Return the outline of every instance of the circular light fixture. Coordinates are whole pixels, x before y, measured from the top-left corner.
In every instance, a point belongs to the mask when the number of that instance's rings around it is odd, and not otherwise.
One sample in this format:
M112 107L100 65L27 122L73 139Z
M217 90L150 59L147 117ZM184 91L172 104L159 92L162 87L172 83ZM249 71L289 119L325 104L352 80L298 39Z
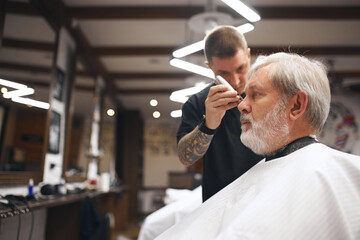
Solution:
M151 99L150 101L150 105L154 107L158 105L158 101L155 99Z
M157 117L158 119L161 115L159 111L154 111L153 113L153 117L157 119Z
M110 116L114 116L115 115L115 111L112 109L108 109L107 111L107 115Z
M5 93L8 92L7 88L3 87L1 89L1 93Z

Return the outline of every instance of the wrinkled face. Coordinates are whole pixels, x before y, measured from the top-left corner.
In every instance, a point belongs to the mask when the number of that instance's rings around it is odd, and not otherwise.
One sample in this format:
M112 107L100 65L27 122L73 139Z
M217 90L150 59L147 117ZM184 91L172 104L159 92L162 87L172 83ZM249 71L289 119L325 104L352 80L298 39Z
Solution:
M254 152L260 155L267 154L282 147L284 142L287 142L289 135L289 131L287 123L286 108L286 104L280 99L280 95L269 80L268 76L269 66L260 69L249 79L245 87L246 97L238 106L238 108L241 113L240 119L242 124L242 128L241 141Z
M215 75L221 75L240 95L244 90L246 82L246 75L248 71L250 64L250 49L246 52L240 48L237 53L233 57L227 58L212 57L212 64L207 66L214 72Z

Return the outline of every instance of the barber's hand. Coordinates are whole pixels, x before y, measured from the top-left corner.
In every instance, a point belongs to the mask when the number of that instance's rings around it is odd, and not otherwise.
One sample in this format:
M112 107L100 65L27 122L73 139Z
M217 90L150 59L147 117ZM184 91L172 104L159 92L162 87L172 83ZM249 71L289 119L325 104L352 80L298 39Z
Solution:
M226 111L237 106L238 105L239 97L236 91L228 91L228 88L224 85L217 85L210 88L207 98L205 101L205 105L206 111L205 110L206 117L205 115L206 123L205 121L206 126L210 129L216 129L220 124L222 119L225 115Z

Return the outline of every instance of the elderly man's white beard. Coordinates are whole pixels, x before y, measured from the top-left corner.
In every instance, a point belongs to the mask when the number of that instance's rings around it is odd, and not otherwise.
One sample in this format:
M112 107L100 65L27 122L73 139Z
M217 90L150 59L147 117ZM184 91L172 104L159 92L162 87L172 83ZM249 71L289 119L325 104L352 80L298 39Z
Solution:
M241 114L240 119L249 121L251 123L251 127L246 131L242 125L242 133L240 138L244 145L251 149L255 153L261 155L265 155L277 149L273 147L282 147L280 143L286 143L289 137L289 129L286 121L285 110L285 105L281 101L269 112L268 112L264 119L258 122L254 122L254 120L249 116L243 113Z

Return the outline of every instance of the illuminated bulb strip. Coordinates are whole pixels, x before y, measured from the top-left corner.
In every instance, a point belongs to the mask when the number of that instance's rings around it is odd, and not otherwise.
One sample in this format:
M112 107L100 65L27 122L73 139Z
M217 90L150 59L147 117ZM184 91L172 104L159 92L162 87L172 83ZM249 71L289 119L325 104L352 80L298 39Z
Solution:
M32 94L35 92L33 88L29 88L25 85L2 79L0 79L0 85L16 89L17 90L9 91L11 92L4 91L3 93L3 97L7 99L11 98L12 101L19 103L36 107L44 109L48 109L50 108L50 104L48 103L35 100L28 98L24 98L20 96L24 96Z
M172 118L177 118L182 116L182 110L175 110L170 113L170 114Z
M0 85L1 85L9 87L16 89L23 89L28 87L26 85L17 83L10 81L2 79L0 79Z
M188 100L188 96L190 96L200 91L206 87L208 85L206 84L203 84L193 87L180 90L172 92L172 93L169 98L170 98L171 101L177 102L184 103Z
M246 33L251 31L254 30L255 27L253 27L255 26L249 23L247 23L242 25L237 27L236 27L239 32Z
M172 54L174 57L179 58L184 57L193 53L204 49L205 45L205 41L203 40L196 42L187 46L174 51ZM253 30L254 28L253 24L247 23L243 24L243 25L236 27L240 33L244 34Z
M189 55L193 53L201 50L204 49L205 43L205 42L206 41L202 40L189 45L180 49L174 51L173 54L174 57L179 58Z
M13 96L12 101L19 103L36 107L44 109L49 109L50 105L49 103L39 101L27 98L19 97L14 97Z
M245 18L250 21L252 22L256 22L260 20L261 18L256 12L240 1L238 0L222 0L222 2L223 2L240 14Z
M35 92L33 88L22 88L24 89L20 89L4 93L3 96L4 98L8 99L10 98L24 96L34 94L34 92Z
M170 60L170 65L198 74L209 78L213 79L214 75L214 74L210 69L194 64L183 60L177 59L174 59Z
M171 94L169 98L170 100L174 102L185 103L188 99L188 97L183 95Z

